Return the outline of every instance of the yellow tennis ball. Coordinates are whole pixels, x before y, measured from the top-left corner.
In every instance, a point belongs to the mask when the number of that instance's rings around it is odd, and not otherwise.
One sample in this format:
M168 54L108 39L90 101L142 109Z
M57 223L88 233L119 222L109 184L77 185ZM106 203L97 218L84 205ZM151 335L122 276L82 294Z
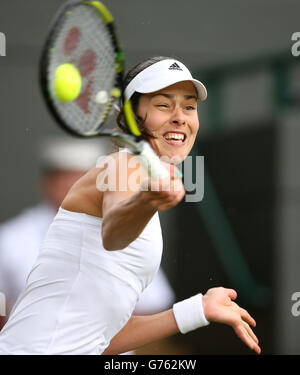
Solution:
M81 90L82 81L80 73L74 65L69 63L66 63L61 65L56 69L54 83L54 88L56 96L60 101L64 102L68 102L76 99L78 96Z

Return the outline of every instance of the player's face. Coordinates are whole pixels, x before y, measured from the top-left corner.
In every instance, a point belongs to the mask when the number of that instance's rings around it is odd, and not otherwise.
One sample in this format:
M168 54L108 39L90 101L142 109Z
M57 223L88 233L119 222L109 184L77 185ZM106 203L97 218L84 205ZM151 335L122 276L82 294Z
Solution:
M137 113L144 121L145 125L156 138L149 141L152 147L158 156L166 156L170 158L175 158L179 162L183 161L190 151L194 143L197 132L199 127L199 123L197 109L197 96L195 86L189 81L184 81L175 84L153 93L145 94L140 97Z

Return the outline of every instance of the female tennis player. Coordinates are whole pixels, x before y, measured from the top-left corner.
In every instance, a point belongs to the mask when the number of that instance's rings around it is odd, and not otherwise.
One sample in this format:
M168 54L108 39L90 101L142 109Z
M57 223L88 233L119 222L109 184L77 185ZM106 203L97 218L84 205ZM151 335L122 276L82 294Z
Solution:
M131 316L141 293L151 282L160 264L162 252L162 238L158 212L175 206L184 198L185 190L175 165L170 168L170 177L159 180L155 190L151 189L151 183L146 174L140 178L140 189L133 189L128 182L140 167L132 162L134 157L124 149L109 156L115 163L108 162L95 167L74 184L65 198L44 240L37 260L27 280L26 286L0 335L0 354L120 354L179 332L186 333L214 322L229 324L241 340L259 355L260 351L258 340L250 327L257 324L247 311L234 302L237 297L235 290L222 288L209 289L204 295L199 294L175 304L172 309L150 316ZM206 99L206 90L203 84L193 78L187 68L180 62L171 58L157 57L141 62L127 74L125 95L132 100L133 107L143 134L159 157L176 158L179 163L188 155L194 143L198 128L197 101ZM112 173L116 174L116 188L123 172L127 174L126 189L102 189L105 179L110 178ZM126 132L126 126L121 109L118 119L119 127ZM125 159L125 167L118 168Z

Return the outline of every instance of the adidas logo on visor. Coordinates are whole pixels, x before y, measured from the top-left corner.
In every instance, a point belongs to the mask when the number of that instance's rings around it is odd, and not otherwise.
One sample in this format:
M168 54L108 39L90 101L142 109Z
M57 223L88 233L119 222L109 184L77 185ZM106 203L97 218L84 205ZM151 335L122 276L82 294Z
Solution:
M183 71L180 67L175 61L168 69L171 70L178 70Z

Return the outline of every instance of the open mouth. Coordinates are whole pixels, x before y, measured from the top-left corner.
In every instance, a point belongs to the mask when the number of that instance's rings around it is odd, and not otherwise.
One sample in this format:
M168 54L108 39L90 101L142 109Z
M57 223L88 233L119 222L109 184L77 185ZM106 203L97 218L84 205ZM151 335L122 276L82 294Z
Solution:
M168 144L175 145L183 145L185 142L187 137L185 133L177 132L168 132L164 134L163 137Z

